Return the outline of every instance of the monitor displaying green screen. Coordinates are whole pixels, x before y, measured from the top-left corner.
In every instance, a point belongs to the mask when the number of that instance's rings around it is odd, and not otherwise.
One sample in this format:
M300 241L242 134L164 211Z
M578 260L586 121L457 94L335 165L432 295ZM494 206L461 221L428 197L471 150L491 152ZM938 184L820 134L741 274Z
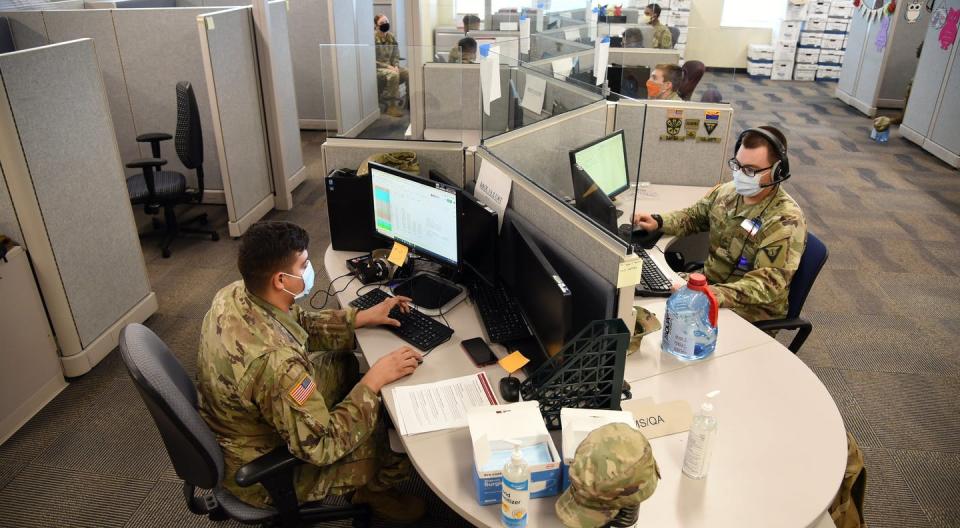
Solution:
M611 198L625 190L629 186L624 147L624 136L622 131L618 131L613 134L572 153L575 162L584 170L603 192Z

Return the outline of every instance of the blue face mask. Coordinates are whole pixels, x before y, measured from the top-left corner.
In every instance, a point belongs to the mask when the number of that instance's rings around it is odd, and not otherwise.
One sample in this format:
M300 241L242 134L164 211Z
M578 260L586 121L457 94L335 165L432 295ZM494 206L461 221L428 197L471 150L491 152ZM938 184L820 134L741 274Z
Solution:
M315 278L315 273L311 263L308 259L306 267L302 275L298 277L296 275L280 272L285 275L298 278L303 282L304 286L303 290L299 293L295 293L283 288L283 291L294 296L294 300L299 299L309 294L313 287Z
M736 192L742 196L747 197L752 197L762 191L759 175L752 178L747 176L740 170L737 170L732 173Z

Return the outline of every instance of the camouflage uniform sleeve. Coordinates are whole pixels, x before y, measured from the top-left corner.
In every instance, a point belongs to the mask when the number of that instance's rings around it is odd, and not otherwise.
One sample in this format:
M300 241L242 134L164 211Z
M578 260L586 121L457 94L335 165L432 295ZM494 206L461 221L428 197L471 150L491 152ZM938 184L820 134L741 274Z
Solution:
M742 314L752 314L757 306L767 306L782 302L785 306L789 286L797 269L805 247L806 237L806 228L803 218L783 220L772 233L765 235L757 247L753 269L740 276L734 275L735 281L710 286L720 306L732 309Z
M301 326L309 335L307 346L307 351L347 351L355 348L354 339L355 324L357 309L349 308L345 310L326 310L316 311L302 310L296 315Z
M393 66L399 66L400 55L399 52L399 46L397 40L392 34L390 39L391 43L391 49L390 64Z
M664 234L680 237L709 230L709 212L712 207L718 192L719 186L690 207L662 215L663 221L662 230Z
M311 375L305 360L293 354L284 354L279 351L258 360L265 362L262 373L254 382L252 396L264 419L273 426L285 441L291 453L298 458L316 465L329 465L339 460L359 446L366 440L375 428L379 409L379 398L372 390L359 382L341 402L332 408L328 406Z

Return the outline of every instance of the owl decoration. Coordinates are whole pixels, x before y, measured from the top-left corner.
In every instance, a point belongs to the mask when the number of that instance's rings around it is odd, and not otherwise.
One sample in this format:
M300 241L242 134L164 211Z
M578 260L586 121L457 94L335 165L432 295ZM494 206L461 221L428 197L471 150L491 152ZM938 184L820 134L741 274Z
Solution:
M911 0L904 11L904 16L907 23L912 24L917 22L921 14L922 7L922 0Z

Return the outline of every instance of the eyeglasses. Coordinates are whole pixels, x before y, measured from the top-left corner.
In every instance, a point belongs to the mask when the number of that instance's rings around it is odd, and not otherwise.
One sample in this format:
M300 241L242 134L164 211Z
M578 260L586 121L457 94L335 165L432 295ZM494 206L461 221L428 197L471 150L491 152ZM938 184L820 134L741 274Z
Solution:
M761 173L772 168L772 165L768 167L764 168L759 168L745 167L740 164L736 158L730 158L727 163L729 168L733 171L741 170L744 175L752 178Z

